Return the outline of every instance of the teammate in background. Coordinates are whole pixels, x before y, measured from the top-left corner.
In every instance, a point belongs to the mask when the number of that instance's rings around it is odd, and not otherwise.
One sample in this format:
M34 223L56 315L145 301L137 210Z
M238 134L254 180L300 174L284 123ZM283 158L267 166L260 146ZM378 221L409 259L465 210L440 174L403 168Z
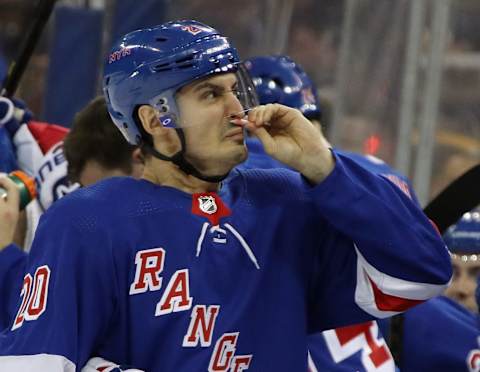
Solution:
M104 96L100 96L93 100L81 111L76 116L71 130L64 142L64 151L68 166L68 178L70 182L77 182L83 186L87 186L106 178L117 176L130 176L136 178L140 178L143 172L143 159L139 147L128 144L112 122L107 109Z
M112 178L80 190L60 200L44 216L33 245L24 284L24 298L11 328L0 335L0 364L7 369L44 369L52 372L76 370L93 355L136 366L148 371L211 370L301 371L307 369L307 333L398 313L441 292L451 276L449 257L439 236L418 207L392 184L326 146L322 136L300 112L279 104L253 107L252 87L232 44L215 30L196 21L178 21L130 33L114 46L105 68L104 89L113 121L131 144L140 145L145 156L144 179ZM301 173L281 170L230 171L248 156L244 143L244 128L260 139L270 155Z
M451 254L453 270L452 284L445 290L445 295L463 306L473 313L478 313L479 310L475 295L477 287L477 280L480 276L480 236L480 210L477 209L464 215L456 224L448 229L444 236L444 240Z
M0 329L4 328L13 320L16 310L16 304L24 273L27 255L22 250L28 251L41 215L58 199L78 188L80 184L87 186L101 179L114 176L130 176L139 178L143 170L143 163L139 149L126 143L123 137L113 124L107 110L105 99L101 96L91 101L74 119L71 130L65 138L65 142L61 141L48 150L36 171L36 179L38 194L38 199L29 204L27 230L22 232L24 247L13 244L15 229L19 219L17 196L18 192L8 179L0 178L0 185L8 187L8 200L0 200L0 261L0 296L2 300L0 308ZM70 174L70 180L67 176L67 168ZM6 301L9 297L14 300Z
M323 126L321 105L318 96L316 86L301 66L287 56L280 55L276 56L257 56L244 62L256 88L258 99L261 104L278 103L297 109L323 133ZM417 199L410 182L405 176L393 169L382 160L371 155L364 155L336 149L354 160L374 173L384 176L397 186L407 195L418 203ZM239 167L246 169L284 167L286 166L267 156L260 141L252 136L246 139L249 152L249 159ZM324 138L326 145L330 147L333 146Z
M309 336L309 368L311 372L316 371L396 371L393 359L376 321L369 322L327 331ZM255 85L260 104L278 103L298 109L306 117L322 132L321 118L322 114L316 87L313 82L302 68L288 56L260 56L249 59L245 63ZM415 194L410 189L408 180L379 159L375 157L343 152L372 172L386 177L397 185L410 196ZM274 168L282 165L272 160L263 150L261 143L257 139L249 137L247 141L249 152L249 159L240 166L248 169L261 168Z
M68 131L66 128L57 125L40 122L33 119L33 114L28 109L22 101L14 98L0 97L0 123L2 123L1 129L6 136L5 140L8 144L7 148L11 158L14 159L13 165L14 169L19 169L34 177L38 174L42 166L44 159L56 144L62 140ZM14 239L15 243L27 249L29 248L35 227L42 210L38 202L42 195L41 193L38 199L28 204L25 210L20 213L17 225L17 229ZM41 186L37 178L37 187Z
M480 332L479 325L478 304L475 298L475 293L478 288L477 282L480 272L480 209L467 213L454 225L448 229L443 237L451 253L454 274L451 286L445 292L446 297L442 296L431 300L405 313L403 319L401 356L399 365L401 372L432 371L444 372L457 371L463 371L476 372L480 371L480 349L479 340ZM430 341L425 345L425 339Z

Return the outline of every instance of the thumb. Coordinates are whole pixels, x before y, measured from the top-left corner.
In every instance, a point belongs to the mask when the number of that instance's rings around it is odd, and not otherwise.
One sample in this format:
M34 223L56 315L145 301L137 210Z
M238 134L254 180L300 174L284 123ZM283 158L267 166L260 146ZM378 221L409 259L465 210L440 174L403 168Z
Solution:
M18 186L9 178L4 176L5 177L0 177L0 187L4 189L6 189L5 190L7 194L5 199L6 203L10 205L12 207L16 208L20 205L20 201L19 198L20 198Z

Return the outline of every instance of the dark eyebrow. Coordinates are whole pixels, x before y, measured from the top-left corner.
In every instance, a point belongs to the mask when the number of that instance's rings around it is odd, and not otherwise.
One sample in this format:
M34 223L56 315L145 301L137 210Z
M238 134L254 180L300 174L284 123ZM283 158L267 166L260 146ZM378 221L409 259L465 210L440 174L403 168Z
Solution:
M203 82L194 87L193 91L195 92L205 88L218 89L223 90L224 88L218 85L210 83L211 82Z
M217 90L224 91L225 89L223 86L219 85L206 81L204 82L198 83L193 89L194 93L195 92L199 91L205 88L215 89ZM236 89L238 86L238 81L236 80L232 85L230 89Z

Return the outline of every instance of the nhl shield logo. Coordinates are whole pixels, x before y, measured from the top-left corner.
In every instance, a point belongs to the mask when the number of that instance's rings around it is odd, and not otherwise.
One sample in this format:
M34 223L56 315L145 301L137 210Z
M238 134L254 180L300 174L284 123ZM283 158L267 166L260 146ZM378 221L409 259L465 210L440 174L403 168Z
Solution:
M200 196L199 198L198 196L199 207L201 211L207 214L212 214L216 213L217 209L217 205L214 197L212 196Z

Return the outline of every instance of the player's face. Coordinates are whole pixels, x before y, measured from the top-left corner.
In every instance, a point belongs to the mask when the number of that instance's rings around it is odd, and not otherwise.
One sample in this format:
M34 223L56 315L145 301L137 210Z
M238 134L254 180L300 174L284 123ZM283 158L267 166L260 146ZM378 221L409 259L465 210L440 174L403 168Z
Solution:
M445 292L445 295L458 302L470 310L476 313L478 309L475 298L475 292L477 285L477 279L480 274L480 256L467 254L463 255L459 253L452 257L453 275L452 283Z
M226 173L235 166L245 160L247 153L244 141L243 129L229 122L234 117L243 117L243 108L235 93L237 86L237 78L232 72L213 76L188 85L181 89L177 94L176 98L180 113L182 123L187 123L183 126L186 143L186 158L202 173L206 175L217 175Z

